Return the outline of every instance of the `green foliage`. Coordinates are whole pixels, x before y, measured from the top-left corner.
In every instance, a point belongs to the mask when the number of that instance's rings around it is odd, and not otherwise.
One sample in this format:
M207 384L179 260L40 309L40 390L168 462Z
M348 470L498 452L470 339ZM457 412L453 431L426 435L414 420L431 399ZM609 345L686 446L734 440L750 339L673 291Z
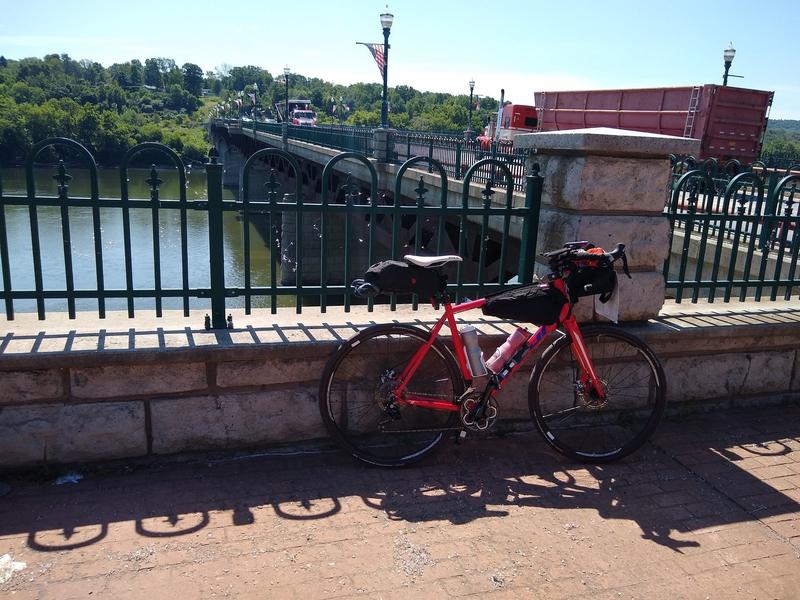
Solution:
M200 110L203 75L199 66L188 63L179 69L172 59L148 58L143 66L138 60L113 65L106 70L98 63L86 60L74 61L67 55L52 54L44 57L0 61L0 164L20 163L32 144L48 137L70 137L86 145L100 164L115 164L130 147L143 141L156 141L168 144L186 159L204 161L208 146L201 123L209 109Z
M197 97L201 95L203 84L203 74L202 70L198 65L191 63L186 63L182 66L183 84L185 90Z
M800 120L770 120L764 139L762 154L771 156L800 159Z
M204 73L195 63L185 63L179 68L173 59L156 57L114 64L107 68L90 60L75 61L66 54L51 54L41 58L7 59L0 56L0 163L21 162L31 144L52 136L71 137L88 146L100 163L116 163L130 146L145 141L166 143L186 159L204 161L208 147L202 123L214 106L225 105L224 114L238 116L255 114L274 118L275 104L283 101L286 90L282 72L275 77L261 67L222 65L212 72ZM380 125L382 86L377 83L360 83L344 86L290 72L289 91L291 98L309 99L321 122L373 127ZM389 89L389 120L392 127L447 132L462 132L468 125L468 96L421 92L408 85ZM481 98L481 110L474 110L472 128L479 132L498 104L495 99ZM211 90L215 98L201 97L204 88ZM251 103L249 93L256 93L256 106Z

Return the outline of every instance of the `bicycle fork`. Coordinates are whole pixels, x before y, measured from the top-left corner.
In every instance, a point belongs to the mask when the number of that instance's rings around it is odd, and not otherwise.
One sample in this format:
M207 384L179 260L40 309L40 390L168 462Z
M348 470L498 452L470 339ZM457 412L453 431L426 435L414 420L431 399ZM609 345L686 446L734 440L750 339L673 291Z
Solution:
M572 341L572 349L575 354L581 369L580 379L580 383L583 393L594 394L601 404L606 401L606 391L601 380L595 370L577 323L572 317L564 321L563 325Z

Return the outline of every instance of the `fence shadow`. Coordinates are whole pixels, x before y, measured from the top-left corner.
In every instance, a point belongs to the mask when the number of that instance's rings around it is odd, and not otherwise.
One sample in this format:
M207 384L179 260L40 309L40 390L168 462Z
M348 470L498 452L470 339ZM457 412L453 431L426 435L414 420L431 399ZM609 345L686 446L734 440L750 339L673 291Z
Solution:
M589 510L602 519L635 522L642 538L681 553L700 545L695 539L685 539L693 532L741 522L761 521L769 526L798 516L797 486L783 485L796 475L800 445L800 407L790 406L721 414L715 413L665 423L653 441L631 458L608 466L585 466L571 463L551 452L533 432L451 446L423 464L408 469L390 470L363 467L338 451L298 449L235 455L202 455L189 460L114 464L86 471L78 484L55 486L53 480L9 479L13 491L0 499L0 537L26 536L28 548L41 552L78 549L95 544L114 544L115 535L106 540L109 529L124 537L161 538L220 538L229 527L244 528L248 536L269 535L284 521L325 522L325 530L351 526L354 519L368 527L376 516L408 523L443 522L455 527L485 518L529 511L533 519L543 511Z

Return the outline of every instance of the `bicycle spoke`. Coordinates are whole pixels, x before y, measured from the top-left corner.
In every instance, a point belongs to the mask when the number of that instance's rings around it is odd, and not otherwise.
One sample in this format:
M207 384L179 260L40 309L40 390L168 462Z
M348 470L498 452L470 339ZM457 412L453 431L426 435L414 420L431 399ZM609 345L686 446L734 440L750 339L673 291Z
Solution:
M583 380L580 367L569 338L558 340L544 354L535 371L530 390L531 410L538 425L550 445L570 457L596 462L602 462L623 456L641 445L657 423L664 406L664 392L660 385L662 377L656 369L657 360L640 341L613 328L595 326L586 328L584 339L586 350L603 391L602 398L595 397L594 387Z
M321 411L327 427L357 457L373 464L388 465L403 464L416 460L431 450L441 441L444 431L450 429L457 413L404 403L404 397L435 401L453 401L463 393L463 384L453 357L436 342L430 347L409 379L401 387L399 378L420 347L427 341L428 333L415 327L395 325L380 325L369 328L341 347L324 374L320 394Z

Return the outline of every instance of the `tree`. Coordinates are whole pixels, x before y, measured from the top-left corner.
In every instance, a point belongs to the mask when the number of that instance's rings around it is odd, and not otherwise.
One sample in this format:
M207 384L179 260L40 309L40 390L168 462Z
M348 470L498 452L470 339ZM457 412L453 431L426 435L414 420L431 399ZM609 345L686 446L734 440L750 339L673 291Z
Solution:
M130 62L130 75L129 77L130 85L134 87L141 87L143 80L143 64L137 59L135 59Z
M113 80L120 86L124 88L130 86L130 63L126 63L124 64L114 64L109 68L109 72Z
M159 66L158 59L153 58L149 58L145 60L144 73L144 81L145 85L158 89L162 89L163 85L163 78Z
M185 63L182 67L183 88L195 96L200 96L202 92L203 80L203 74L202 70L198 65L191 63Z

